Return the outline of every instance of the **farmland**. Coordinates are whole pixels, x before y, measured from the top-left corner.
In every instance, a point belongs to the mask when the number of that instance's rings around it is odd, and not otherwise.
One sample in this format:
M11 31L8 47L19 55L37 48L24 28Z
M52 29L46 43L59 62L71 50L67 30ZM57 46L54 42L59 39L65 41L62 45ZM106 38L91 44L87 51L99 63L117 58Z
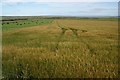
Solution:
M3 77L12 78L116 78L118 74L118 42L118 26L117 19L107 19L109 18L99 19L34 19L30 18L29 20L25 20L9 21L4 21L2 22L6 24L3 24L2 28L3 32L2 43L2 50L3 70Z

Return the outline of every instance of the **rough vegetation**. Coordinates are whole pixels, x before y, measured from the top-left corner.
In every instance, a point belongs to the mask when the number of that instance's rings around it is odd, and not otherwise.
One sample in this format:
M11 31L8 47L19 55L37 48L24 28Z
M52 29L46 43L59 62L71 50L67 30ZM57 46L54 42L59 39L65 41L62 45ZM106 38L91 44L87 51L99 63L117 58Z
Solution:
M18 29L19 25L15 26L17 23L4 24L3 29L3 75L4 77L13 78L117 78L118 62L117 58L118 54L118 32L117 21L95 21L75 20L52 20L52 23L49 24L39 25L35 26L32 25L36 25L34 20L35 24L26 25L29 22L18 22L18 24L23 24L21 26L23 27ZM48 20L48 24L49 23L49 19L41 22L47 23ZM14 30L10 28L7 27L11 26L15 29ZM25 25L27 26L32 26L34 27L25 27Z

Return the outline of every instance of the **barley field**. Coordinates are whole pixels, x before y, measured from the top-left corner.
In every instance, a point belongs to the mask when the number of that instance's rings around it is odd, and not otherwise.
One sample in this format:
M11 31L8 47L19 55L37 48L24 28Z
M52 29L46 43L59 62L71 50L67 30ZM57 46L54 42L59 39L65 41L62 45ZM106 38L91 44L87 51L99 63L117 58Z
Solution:
M25 28L23 24L21 28L15 28L19 26L14 26L13 23L3 25L3 39L2 43L3 43L2 47L3 71L3 77L8 78L117 78L118 72L118 58L117 60L118 54L118 25L117 21L113 21L105 20L107 21L97 20L63 20L51 19L53 20L41 21L46 23L47 24L27 25ZM9 29L9 25L13 26L14 27Z

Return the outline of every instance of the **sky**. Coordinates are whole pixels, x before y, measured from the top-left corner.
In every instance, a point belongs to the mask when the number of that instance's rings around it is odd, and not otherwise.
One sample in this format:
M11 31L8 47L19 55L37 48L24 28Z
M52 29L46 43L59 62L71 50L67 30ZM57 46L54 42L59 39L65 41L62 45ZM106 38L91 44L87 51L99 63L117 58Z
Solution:
M2 0L2 2L0 4L0 8L2 8L2 13L0 13L0 17L1 15L4 16L48 16L46 15L51 16L49 15L54 16L117 16L118 14L118 4L117 0L109 0L109 3L108 0L96 0L98 1L94 0L78 1L69 0L69 2L64 0L63 1L61 0L62 1L58 0L61 2L54 1L52 2L45 0L47 1L39 0L28 0L30 1L26 0Z

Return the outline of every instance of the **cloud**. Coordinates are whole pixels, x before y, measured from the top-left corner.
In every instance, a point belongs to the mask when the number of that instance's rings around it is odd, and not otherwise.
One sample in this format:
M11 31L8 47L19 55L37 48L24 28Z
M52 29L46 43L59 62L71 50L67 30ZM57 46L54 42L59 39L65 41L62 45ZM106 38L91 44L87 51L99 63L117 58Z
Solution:
M77 7L82 6L90 6L91 4L87 2L53 2L49 3L43 3L53 7L70 7L79 6ZM38 4L40 4L39 2Z
M99 8L95 8L90 11L93 12L91 11L96 12L102 12L107 11L105 12L110 11L119 10L116 8L101 8L97 7Z
M2 0L0 4L2 3L3 5L12 4L20 3L29 2L37 2L35 3L40 2L119 2L119 0Z
M120 0L5 0L2 2L118 2Z
M88 1L92 1L90 0L87 1L89 2L74 2L76 1L72 2L39 2L40 0L4 0L2 5L5 5L3 6L4 11L4 15L11 15L9 14L14 15L35 15L39 14L43 15L50 14L71 15L92 15L96 14L97 16L97 14L101 15L105 13L110 13L106 15L112 14L111 15L117 14L116 13L116 12L118 9L117 2L115 3L108 3L108 2L106 3L102 2L104 3L96 2L90 2ZM91 0L94 1L96 1L96 0ZM87 0L85 0L83 0L85 1ZM98 0L97 0L97 1L100 1ZM44 0L41 0L42 1Z
M64 13L78 14L85 14L90 15L94 14L92 15L99 14L104 14L108 13L112 14L113 13L118 14L115 12L119 10L115 7L110 7L112 8L108 7L98 7L100 6L96 7L98 6L95 7L95 5L93 6L88 9L89 8L85 9L81 9L77 11L69 11Z
M119 0L2 0L0 3L0 5L14 5L20 3L25 3L30 2L35 3L48 2L53 2L51 3L56 2L119 2ZM58 4L60 5L56 4L58 5L55 4L50 6L58 6L63 5L64 6L66 4ZM85 4L80 4L83 5ZM67 4L67 6L68 6L68 5Z

